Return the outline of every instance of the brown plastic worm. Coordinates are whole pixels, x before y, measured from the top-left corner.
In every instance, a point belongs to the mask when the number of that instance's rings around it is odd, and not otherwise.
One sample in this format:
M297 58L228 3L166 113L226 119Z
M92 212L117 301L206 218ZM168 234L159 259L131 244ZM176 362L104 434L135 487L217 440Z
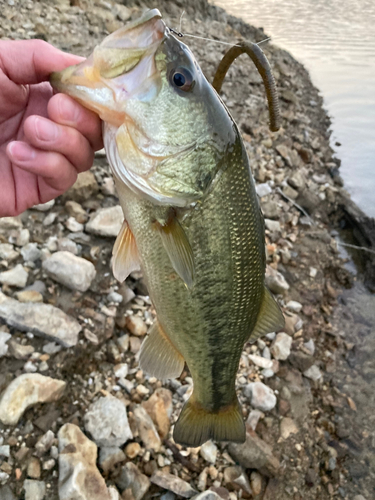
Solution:
M280 127L280 115L278 98L275 80L271 70L270 65L264 53L257 44L249 42L242 42L237 45L230 48L228 52L224 56L219 64L212 84L215 90L220 93L224 78L229 68L235 59L243 53L247 53L253 61L261 76L264 83L269 106L270 126L270 131L277 131Z

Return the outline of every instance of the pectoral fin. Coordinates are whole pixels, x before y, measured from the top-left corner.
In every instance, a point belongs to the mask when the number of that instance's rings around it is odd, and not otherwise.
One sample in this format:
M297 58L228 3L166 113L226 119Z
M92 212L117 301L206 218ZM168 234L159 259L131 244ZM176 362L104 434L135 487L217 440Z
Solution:
M263 301L259 313L258 317L257 322L248 340L248 341L253 342L258 338L266 334L279 330L284 327L285 322L283 314L279 306L271 294L269 290L265 286Z
M184 359L181 354L177 351L156 320L152 326L148 335L141 346L139 361L141 369L150 375L162 380L179 377L184 367Z
M123 282L131 272L140 269L140 265L137 247L136 244L135 239L125 219L115 242L112 253L113 255L112 268L114 276L119 282Z
M173 267L177 273L185 283L189 289L192 287L194 280L194 259L192 249L186 234L176 217L172 217L166 225L157 224L157 227L160 233L164 247L169 257Z

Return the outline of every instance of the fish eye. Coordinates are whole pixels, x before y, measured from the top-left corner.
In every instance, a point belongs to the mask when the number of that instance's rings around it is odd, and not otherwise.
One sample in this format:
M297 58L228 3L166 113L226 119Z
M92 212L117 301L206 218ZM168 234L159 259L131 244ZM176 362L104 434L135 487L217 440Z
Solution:
M187 68L179 67L171 71L170 80L173 85L180 90L187 92L191 90L194 86L195 82L193 78L192 74Z

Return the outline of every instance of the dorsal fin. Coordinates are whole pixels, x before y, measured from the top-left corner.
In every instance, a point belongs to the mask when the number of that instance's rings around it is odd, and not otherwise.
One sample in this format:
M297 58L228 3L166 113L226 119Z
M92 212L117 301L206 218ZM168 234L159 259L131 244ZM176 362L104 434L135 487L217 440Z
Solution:
M263 300L261 306L258 316L256 324L248 340L248 341L253 342L258 338L266 334L279 330L284 327L285 322L283 314L279 306L268 289L265 286Z
M135 239L125 219L115 242L112 253L113 254L112 267L114 276L119 282L123 282L131 272L135 271L140 269L140 263Z

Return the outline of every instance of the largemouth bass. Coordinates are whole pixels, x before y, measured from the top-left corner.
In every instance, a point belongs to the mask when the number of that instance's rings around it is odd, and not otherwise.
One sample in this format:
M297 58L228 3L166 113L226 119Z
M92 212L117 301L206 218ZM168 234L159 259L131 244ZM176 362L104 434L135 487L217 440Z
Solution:
M196 447L209 439L242 442L246 439L242 413L235 390L235 379L244 343L283 326L283 314L264 284L265 260L264 225L246 152L238 128L218 95L205 78L189 48L173 35L165 25L158 10L154 9L106 38L87 60L50 77L52 85L98 113L104 122L104 139L106 152L113 174L125 221L114 247L112 272L121 282L134 270L141 267L158 317L141 347L140 366L144 371L160 379L179 377L186 361L192 375L194 386L192 395L182 410L174 429L175 442Z

